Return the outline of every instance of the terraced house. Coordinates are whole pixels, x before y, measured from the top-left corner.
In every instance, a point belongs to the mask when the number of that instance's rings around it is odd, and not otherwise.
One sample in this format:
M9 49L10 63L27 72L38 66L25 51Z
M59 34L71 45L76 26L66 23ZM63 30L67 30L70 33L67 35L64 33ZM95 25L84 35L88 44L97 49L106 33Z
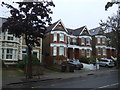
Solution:
M106 39L107 39L102 28L99 27L94 29L88 30L86 26L81 27L76 29L72 29L66 28L62 21L63 20L58 20L58 21L54 23L47 28L46 34L46 38L43 39L43 56L44 54L46 58L48 56L57 57L62 56L66 58L68 60L73 59L78 60L82 57L89 57L94 56L100 58L107 57L107 53L108 54L106 50L108 49L107 46ZM63 62L59 60L58 60L59 63Z
M6 32L2 32L2 28L1 28L3 23L6 21L6 18L0 18L0 60L3 60L5 64L17 64L19 60L22 60L24 56L25 54L26 56L26 48L27 48L26 46L24 37L18 38L17 38L10 33ZM33 51L32 53L37 56L37 57L40 61L41 63L42 57L42 44L39 45L41 46L35 47L34 46ZM42 40L40 37L39 41L42 42Z

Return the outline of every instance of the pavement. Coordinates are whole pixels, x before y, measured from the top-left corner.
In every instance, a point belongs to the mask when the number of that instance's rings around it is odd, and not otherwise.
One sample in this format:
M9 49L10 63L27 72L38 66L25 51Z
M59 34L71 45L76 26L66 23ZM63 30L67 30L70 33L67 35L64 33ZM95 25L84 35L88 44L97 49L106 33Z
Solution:
M93 70L83 70L85 69L81 70L75 70L74 72L70 72L58 73L41 75L39 80L38 77L32 77L34 78L30 80L26 80L25 77L26 76L16 77L10 77L2 78L2 85L3 87L7 85L16 84L24 83L33 82L42 81L51 80L62 79L66 79L78 77L85 77L89 75L96 75L105 74L103 73L107 72L114 70L117 70L114 68L110 68L108 69Z

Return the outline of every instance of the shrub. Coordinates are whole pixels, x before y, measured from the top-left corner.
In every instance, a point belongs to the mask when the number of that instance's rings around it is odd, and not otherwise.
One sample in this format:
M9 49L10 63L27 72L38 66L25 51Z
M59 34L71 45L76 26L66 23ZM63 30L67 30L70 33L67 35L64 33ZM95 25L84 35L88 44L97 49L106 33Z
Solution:
M96 62L96 58L94 57L90 57L89 59L91 63L95 63Z
M22 69L23 69L26 63L26 60L30 60L28 59L28 55L26 55L22 58L24 59L18 63L18 67ZM32 55L32 65L39 65L40 63L38 59L35 55Z
M90 63L90 59L86 57L82 57L78 60L81 62L89 64Z

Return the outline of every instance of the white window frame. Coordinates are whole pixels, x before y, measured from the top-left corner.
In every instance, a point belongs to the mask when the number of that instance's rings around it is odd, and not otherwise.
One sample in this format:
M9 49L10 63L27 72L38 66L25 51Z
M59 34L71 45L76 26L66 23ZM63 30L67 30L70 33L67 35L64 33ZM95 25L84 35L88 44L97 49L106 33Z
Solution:
M70 37L68 35L68 44L70 44Z
M60 41L64 41L64 33L60 33Z
M90 49L88 49L86 50L87 56L88 57L90 57Z
M57 47L55 45L53 48L53 56L57 56Z
M64 48L65 47L61 46L59 48L59 55L63 55L64 57Z
M84 56L85 56L85 50L83 48L81 51L81 55Z
M57 32L54 32L54 37L53 41L57 41Z
M14 37L12 36L8 36L7 39L8 40L12 41L13 39L14 41Z
M106 48L103 48L103 55L106 55Z
M99 46L97 51L98 53L98 55L101 55L101 48Z
M102 38L98 37L97 40L98 45L100 43L100 39Z
M13 49L7 49L6 52L6 59L13 59Z
M85 38L81 38L81 45L85 45Z
M90 38L86 38L86 44L89 45L90 45Z
M102 38L102 43L105 44L105 37Z
M75 45L76 43L76 38L73 38L72 41Z

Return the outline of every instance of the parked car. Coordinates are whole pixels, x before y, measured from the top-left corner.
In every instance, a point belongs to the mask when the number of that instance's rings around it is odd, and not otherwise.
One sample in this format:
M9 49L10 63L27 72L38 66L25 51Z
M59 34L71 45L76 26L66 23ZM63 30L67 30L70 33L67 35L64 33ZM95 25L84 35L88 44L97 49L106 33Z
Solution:
M115 66L115 65L112 59L103 58L99 58L101 59L97 59L99 60L99 64L100 66L111 67Z
M79 70L82 68L83 68L83 64L81 63L77 60L69 60L68 63L74 65L74 69Z

